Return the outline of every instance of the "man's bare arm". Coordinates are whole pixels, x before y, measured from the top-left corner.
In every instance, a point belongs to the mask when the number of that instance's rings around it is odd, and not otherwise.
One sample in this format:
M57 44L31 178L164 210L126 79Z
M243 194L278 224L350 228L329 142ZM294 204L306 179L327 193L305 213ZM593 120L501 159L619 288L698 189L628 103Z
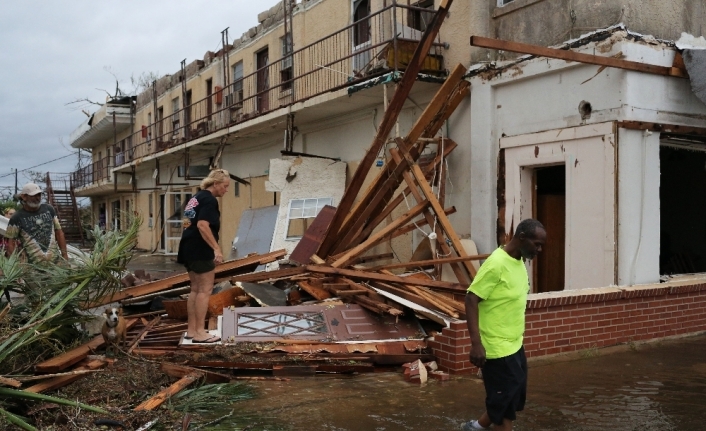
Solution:
M68 260L67 246L66 243L65 236L63 230L59 229L55 230L55 234L58 246L64 259Z
M8 239L7 248L7 254L8 256L15 252L15 251L17 247L17 243L15 239Z
M467 320L467 324L472 345L470 355L470 360L472 364L478 367L483 367L486 360L486 354L484 346L482 345L479 328L479 314L478 303L483 300L475 294L468 291L465 298L465 308Z

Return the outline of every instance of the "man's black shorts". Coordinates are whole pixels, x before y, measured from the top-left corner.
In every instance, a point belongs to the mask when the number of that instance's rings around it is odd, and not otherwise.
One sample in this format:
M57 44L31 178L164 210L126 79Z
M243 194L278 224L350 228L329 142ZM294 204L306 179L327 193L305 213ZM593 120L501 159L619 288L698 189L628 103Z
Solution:
M191 261L184 264L188 272L194 272L198 274L206 273L215 270L215 264L214 260L208 260L206 261Z
M526 398L527 378L527 362L523 346L518 352L506 357L494 359L488 359L482 369L483 380L486 392L486 409L491 421L500 426L504 419L515 420L517 411L523 410Z

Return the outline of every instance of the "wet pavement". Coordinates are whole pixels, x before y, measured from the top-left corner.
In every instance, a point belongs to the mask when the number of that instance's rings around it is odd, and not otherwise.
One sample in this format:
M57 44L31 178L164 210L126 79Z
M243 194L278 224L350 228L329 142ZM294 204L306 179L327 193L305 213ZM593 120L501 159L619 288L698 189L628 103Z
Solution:
M127 266L127 269L133 271L137 269L143 269L147 272L153 272L157 274L161 273L164 275L174 272L185 272L185 269L183 265L176 263L177 255L151 254L146 251L135 251L130 261Z
M706 335L647 345L629 346L611 354L606 350L589 350L573 357L531 362L528 399L525 411L519 413L514 430L575 430L579 431L608 430L706 430L703 414L706 410ZM292 379L288 382L272 381L252 382L258 394L256 399L236 404L234 416L209 429L288 430L372 430L377 431L458 430L462 422L480 415L484 409L484 393L482 382L474 377L454 377L448 382L431 381L423 386L406 383L399 373L379 373L345 377L334 375ZM214 412L214 418L229 411L230 407L222 412Z

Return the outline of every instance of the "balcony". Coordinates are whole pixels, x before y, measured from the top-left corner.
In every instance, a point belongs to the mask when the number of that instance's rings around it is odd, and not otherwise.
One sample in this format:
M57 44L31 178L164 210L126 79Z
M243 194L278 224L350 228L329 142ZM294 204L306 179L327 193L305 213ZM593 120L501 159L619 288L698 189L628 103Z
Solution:
M310 98L357 84L393 71L404 71L413 54L426 26L435 14L433 9L393 4L373 13L334 33L286 55L249 75L230 83L213 94L140 129L128 138L130 148L114 161L116 168L129 163L133 160L158 153L178 144L183 144ZM444 75L443 45L438 38L431 49L422 69L423 74Z
M124 154L116 154L115 156L109 157L105 157L73 172L69 176L71 188L75 190L76 196L82 197L97 196L109 194L115 191L116 187L114 184L112 170L117 160L124 161ZM132 186L121 184L117 187L119 191L130 191Z
M119 133L131 127L133 123L133 117L131 114L131 107L132 97L122 97L124 98L110 100L97 111L79 127L70 134L70 143L73 148L94 148Z

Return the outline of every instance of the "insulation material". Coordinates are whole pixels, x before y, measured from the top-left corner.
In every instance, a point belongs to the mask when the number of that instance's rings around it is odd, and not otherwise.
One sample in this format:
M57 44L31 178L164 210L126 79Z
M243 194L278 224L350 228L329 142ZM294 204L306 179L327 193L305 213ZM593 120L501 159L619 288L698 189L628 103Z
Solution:
M298 243L299 237L288 238L290 204L291 200L310 199L331 199L331 205L336 206L340 200L345 190L346 168L346 163L328 159L304 157L299 157L288 159L271 159L269 170L269 180L266 184L267 191L280 193L280 202L271 249L286 249L289 255Z
M685 49L682 54L690 78L692 91L705 105L706 103L706 49Z

